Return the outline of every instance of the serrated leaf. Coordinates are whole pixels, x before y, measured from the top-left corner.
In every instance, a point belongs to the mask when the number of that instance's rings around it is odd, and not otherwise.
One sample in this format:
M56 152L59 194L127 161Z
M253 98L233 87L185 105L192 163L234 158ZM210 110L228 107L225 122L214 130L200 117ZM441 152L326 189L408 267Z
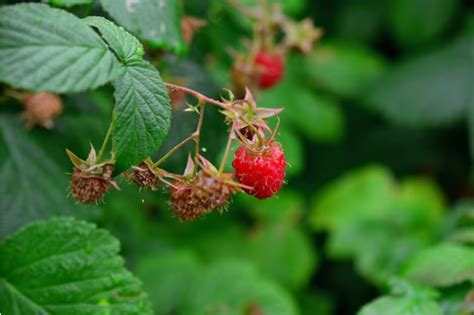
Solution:
M414 257L408 263L404 273L406 277L427 285L443 287L463 282L474 278L474 249L461 245L445 243L432 247L420 252Z
M394 197L394 182L391 174L388 169L378 166L371 166L353 171L332 183L322 190L315 198L312 212L310 217L310 221L313 227L317 229L333 229L362 216L365 218L375 218L383 216Z
M193 287L193 292L183 311L183 314L192 315L200 315L209 314L209 310L213 310L213 314L217 315L232 314L260 313L264 314L281 315L297 315L296 307L289 294L278 286L257 274L252 265L236 260L223 260L210 266L195 283Z
M91 16L84 19L85 22L90 26L97 29L98 31L109 46L117 55L121 62L125 64L128 62L135 60L140 60L142 55L144 54L144 49L141 43L136 38L121 27L104 18L95 16Z
M142 291L140 281L124 268L124 260L118 255L120 243L106 231L97 228L92 224L67 218L39 222L28 225L7 238L0 245L0 302L2 312L9 315L51 314L56 315L122 314L137 315L152 314L151 305L146 294Z
M396 39L400 44L410 46L424 43L435 38L446 28L456 12L456 7L460 4L458 0L399 0L389 2L388 12L390 12L389 21ZM420 18L420 12L423 12L423 18Z
M192 294L190 284L195 282L198 275L203 269L198 262L197 258L190 252L178 252L173 251L159 254L158 254L139 260L135 269L138 277L143 281L145 290L149 295L154 306L155 314L160 315L178 313L185 300Z
M31 3L0 7L0 80L18 88L39 91L50 91L59 93L68 92L77 92L95 88L108 82L115 78L120 65L117 60L107 46L95 32L77 17L63 10L52 8L44 4Z
M391 284L393 294L379 298L365 306L356 314L360 315L439 315L443 315L443 312L439 304L435 300L436 292L427 288L402 280L398 280Z
M384 60L374 52L362 46L335 42L321 45L311 54L304 59L304 64L305 74L309 81L314 86L326 89L334 93L347 97L355 97L366 91L385 69Z
M78 5L84 5L88 4L88 5L92 4L94 0L42 0L42 2L47 3L48 3L51 5L59 7L70 7Z
M175 0L158 1L152 0L131 0L127 1L105 0L101 0L102 6L118 23L140 38L145 41L153 47L160 48L181 54L185 52L187 48L182 37L180 25L180 20L182 14L179 1Z
M27 132L18 118L12 115L0 114L0 233L0 237L5 235L25 224L35 220L44 219L54 216L74 214L79 217L87 217L97 213L97 208L81 206L75 206L72 198L67 198L68 176L64 170L59 168L44 149L37 145L32 134Z
M165 86L157 70L144 60L132 62L125 67L117 79L113 83L115 90L114 95L116 102L114 112L115 122L113 136L113 143L116 155L117 165L116 171L119 173L132 165L137 164L157 150L169 131L171 114L169 97Z
M472 59L472 42L470 37L464 37L444 48L400 65L382 77L368 94L368 102L388 119L396 123L420 127L447 124L459 119L465 115L468 104L472 104L472 86L471 82L472 72L469 66Z

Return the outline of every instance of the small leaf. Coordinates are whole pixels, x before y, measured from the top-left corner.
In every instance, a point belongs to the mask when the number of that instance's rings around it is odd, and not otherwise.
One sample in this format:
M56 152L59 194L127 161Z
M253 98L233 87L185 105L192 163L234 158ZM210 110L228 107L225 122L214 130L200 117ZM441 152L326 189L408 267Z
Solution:
M459 119L465 115L468 104L472 104L472 87L471 83L472 72L469 66L472 59L471 45L472 39L468 36L458 40L446 47L399 66L381 77L368 94L368 103L379 111L388 119L399 124L421 127L447 124Z
M171 110L170 109L170 100L162 80L157 70L144 60L132 62L125 67L113 85L115 89L114 95L116 102L114 113L115 119L115 124L113 136L113 141L117 162L116 173L120 172L148 157L158 149L169 131Z
M48 314L55 315L73 314L77 315L100 314L116 314L139 315L152 314L151 304L146 294L142 291L140 281L124 268L124 260L118 255L120 243L106 231L85 222L67 218L42 221L28 225L7 238L0 245L0 303L3 313L10 315Z
M178 0L162 0L158 1L152 0L129 0L125 1L107 0L101 0L102 7L121 25L137 36L151 45L152 47L161 48L180 54L184 53L187 49L183 39L180 26L180 22L182 15L181 8Z
M58 93L67 92L77 92L95 88L108 82L115 78L120 65L110 50L97 34L77 17L63 10L52 8L47 5L34 3L5 6L0 8L0 80L18 88L39 91L49 91Z
M408 264L404 272L405 276L418 282L432 286L437 286L442 287L460 283L474 278L474 250L466 246L446 243L432 247L418 253Z
M75 205L73 199L67 197L68 176L63 169L59 168L48 152L37 144L33 133L28 133L22 125L19 119L12 115L0 114L0 236L6 235L23 225L32 221L62 215L74 215L83 218L90 217L97 214L97 208Z
M140 60L142 55L144 54L144 49L141 43L136 38L121 27L104 18L95 16L91 16L84 19L87 24L94 28L96 28L110 48L116 53L122 63L126 63L135 60Z
M428 289L408 282L400 282L400 281L392 285L392 294L390 295L379 298L365 306L358 312L358 315L438 315L443 315L443 312L440 306L434 299L437 294L433 291Z

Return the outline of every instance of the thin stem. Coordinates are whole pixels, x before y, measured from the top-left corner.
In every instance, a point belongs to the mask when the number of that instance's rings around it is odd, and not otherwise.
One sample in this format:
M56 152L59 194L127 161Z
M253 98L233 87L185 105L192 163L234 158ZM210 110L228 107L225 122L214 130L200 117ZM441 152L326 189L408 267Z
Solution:
M191 140L196 138L198 134L194 133L193 133L179 143L175 146L162 157L156 162L153 165L153 167L157 167L164 162L180 148L184 145Z
M199 116L198 122L195 133L196 134L195 143L194 168L193 171L193 177L196 175L199 161L200 143L201 128L202 126L205 108L205 104L204 102L201 106Z
M234 138L234 123L229 133L229 136L227 142L225 151L219 167L219 174L222 174L224 170L228 157L230 152L231 144Z
M97 156L97 161L100 161L104 153L110 139L112 132L114 123L114 119L113 119L109 126L108 130L104 139L101 147L99 152Z
M188 88L170 83L165 82L165 85L172 90L179 91L180 91L198 98L199 101L203 101L207 103L213 104L219 106L223 108L228 108L228 105L223 102L218 101L208 97L198 92Z

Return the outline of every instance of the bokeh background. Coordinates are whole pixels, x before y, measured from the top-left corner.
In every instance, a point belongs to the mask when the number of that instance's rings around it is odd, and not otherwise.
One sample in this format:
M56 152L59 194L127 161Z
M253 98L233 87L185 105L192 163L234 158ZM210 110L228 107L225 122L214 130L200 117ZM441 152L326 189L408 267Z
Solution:
M472 157L474 150L474 74L473 55L474 18L472 2L461 0L272 0L282 4L285 13L297 19L309 17L326 32L309 55L290 54L287 58L284 79L276 87L257 94L258 105L266 107L284 107L278 139L283 145L288 159L287 183L276 197L262 201L239 193L226 212L210 214L194 222L180 222L169 210L166 191L142 191L122 179L121 190L111 192L99 206L81 207L66 197L67 173L71 166L63 149L67 147L85 157L92 143L98 147L107 128L113 103L112 89L108 87L82 94L64 96L65 111L52 130L36 129L28 133L19 120L15 106L3 106L0 127L2 139L0 143L2 219L0 225L1 237L33 219L66 214L94 221L119 238L128 267L142 279L158 314L331 315L355 314L362 306L387 292L387 281L396 275L422 281L428 277L442 276L436 268L423 278L409 267L415 256L448 239L459 239L467 245L474 243L474 208L469 199L473 196ZM208 24L197 32L187 55L178 56L147 47L147 56L160 71L165 80L181 83L217 99L222 88L231 88L229 73L233 61L228 47L243 51L242 39L251 35L251 23L224 0L187 1L183 3L185 13L206 20ZM223 152L226 138L226 128L217 110L208 107L203 132L204 156L217 163ZM195 129L196 118L176 102L174 108L171 134L156 156L163 153ZM448 314L468 314L459 312L472 281L440 286L439 302ZM183 170L188 150L184 149L167 162L166 168L178 172ZM78 15L85 14L86 8L71 8ZM91 13L106 15L96 4ZM27 209L19 217L17 208ZM255 1L245 0L244 4L253 5Z

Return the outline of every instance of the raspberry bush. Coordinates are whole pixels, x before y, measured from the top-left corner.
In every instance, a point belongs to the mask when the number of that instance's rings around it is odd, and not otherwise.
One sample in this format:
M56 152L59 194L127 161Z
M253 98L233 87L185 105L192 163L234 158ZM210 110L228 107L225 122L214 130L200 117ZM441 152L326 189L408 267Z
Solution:
M472 104L472 9L466 2L449 0L346 1L268 0L191 1L169 0L61 0L26 1L0 0L0 315L67 314L173 315L235 314L250 315L337 315L341 314L466 315L474 312L474 270L472 180L474 108Z

